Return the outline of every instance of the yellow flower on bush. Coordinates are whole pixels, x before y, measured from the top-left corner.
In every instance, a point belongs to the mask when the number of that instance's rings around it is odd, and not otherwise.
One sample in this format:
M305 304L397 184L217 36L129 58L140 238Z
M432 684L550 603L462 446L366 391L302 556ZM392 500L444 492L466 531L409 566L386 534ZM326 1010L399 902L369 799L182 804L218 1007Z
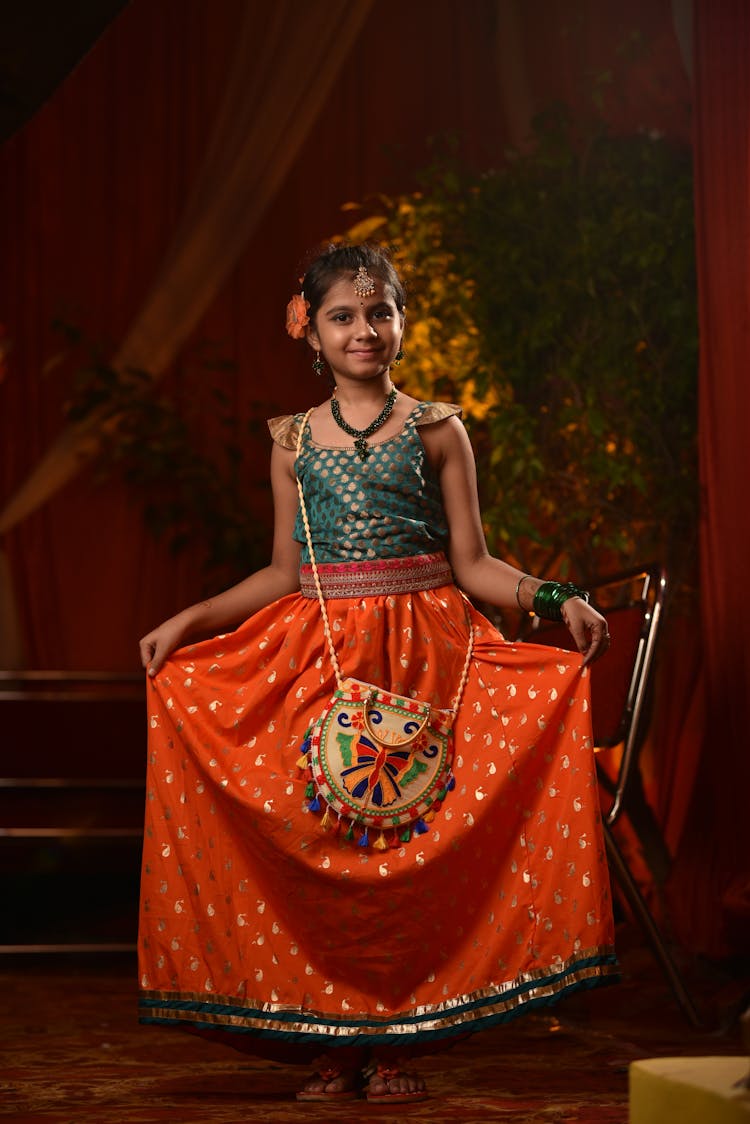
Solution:
M484 420L491 411L498 405L499 397L494 387L490 386L480 398L477 394L476 380L469 378L464 383L462 387L460 402L464 416L480 421Z
M460 405L466 420L478 423L485 421L500 403L503 388L498 389L483 366L479 332L473 317L474 280L457 272L454 256L445 249L443 241L443 215L430 213L420 192L394 200L383 198L381 202L386 214L376 214L359 221L346 232L345 239L355 241L375 235L390 248L393 263L404 279L407 287L405 347L408 357L399 369L397 379L401 389L418 397L448 399ZM480 392L478 388L482 374L487 388Z

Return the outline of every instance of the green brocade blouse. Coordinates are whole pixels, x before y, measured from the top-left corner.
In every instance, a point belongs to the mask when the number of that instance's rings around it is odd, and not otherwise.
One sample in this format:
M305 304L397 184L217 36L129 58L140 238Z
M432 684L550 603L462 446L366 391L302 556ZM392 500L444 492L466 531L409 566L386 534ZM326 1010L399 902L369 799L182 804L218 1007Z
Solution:
M353 446L344 448L317 445L312 441L308 423L295 469L302 484L317 563L340 563L411 556L445 551L448 535L438 479L428 462L418 428L461 413L459 406L426 402L415 405L398 434L379 443L369 444L370 455L362 461ZM270 419L268 423L273 440L286 449L295 449L303 413ZM302 562L309 561L301 515L298 510L293 537L303 545Z

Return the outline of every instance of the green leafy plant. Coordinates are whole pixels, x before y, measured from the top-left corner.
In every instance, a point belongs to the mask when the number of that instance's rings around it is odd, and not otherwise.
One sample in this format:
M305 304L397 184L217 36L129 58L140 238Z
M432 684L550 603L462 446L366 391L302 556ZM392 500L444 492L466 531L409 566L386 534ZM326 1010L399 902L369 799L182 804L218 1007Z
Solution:
M105 435L96 464L99 480L117 476L124 480L142 506L146 528L157 538L165 541L174 555L189 550L199 559L207 588L230 584L264 563L269 545L270 491L265 475L248 473L245 451L259 435L265 411L259 403L249 424L241 427L222 382L232 366L207 354L195 354L168 385L154 380L148 371L115 368L70 325L58 325L69 345L66 363L73 367L66 413L71 422L80 422L94 416Z
M443 164L430 170L415 194L372 200L346 238L374 237L389 244L408 281L407 360L398 376L404 389L431 397L448 397L462 404L477 455L479 484L491 549L531 571L583 578L633 563L661 559L687 582L697 523L697 338L690 155L649 134L615 138L601 124L581 134L561 107L537 120L534 145L526 154L512 153L503 168L475 178Z

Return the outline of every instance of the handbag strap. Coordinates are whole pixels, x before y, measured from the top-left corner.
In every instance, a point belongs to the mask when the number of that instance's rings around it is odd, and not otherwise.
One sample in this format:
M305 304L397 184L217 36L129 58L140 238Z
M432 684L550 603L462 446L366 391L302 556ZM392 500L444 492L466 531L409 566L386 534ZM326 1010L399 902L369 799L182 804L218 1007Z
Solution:
M312 537L302 484L299 476L295 473L300 505L300 511L304 527L312 572L317 595L321 610L324 632L328 646L338 689L343 689L343 678L334 646L326 604L322 589L313 546ZM462 590L469 636L466 654L458 687L450 712L451 718L455 717L462 697L468 674L473 648L473 629L466 605L467 599ZM314 406L305 413L299 428L296 445L296 459L300 457L303 441L303 435Z
M302 516L312 571L317 594L321 610L325 636L327 641L338 689L342 690L343 680L340 667L333 643L329 620L321 585L314 552L310 527L304 496L302 484L298 474L296 480L300 503L300 511ZM296 446L296 460L300 457L304 431L314 407L305 414L300 426Z

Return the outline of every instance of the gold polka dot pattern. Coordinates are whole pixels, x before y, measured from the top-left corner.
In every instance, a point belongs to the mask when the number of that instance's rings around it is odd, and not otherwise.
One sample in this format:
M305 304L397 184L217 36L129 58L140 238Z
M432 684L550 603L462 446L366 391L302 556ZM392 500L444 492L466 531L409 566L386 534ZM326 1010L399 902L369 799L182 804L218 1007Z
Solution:
M614 972L611 909L593 766L586 671L578 655L508 642L474 609L475 651L456 725L455 787L429 835L383 852L353 846L307 811L304 776L296 768L304 733L335 687L317 603L294 593L255 615L234 633L179 650L148 686L149 750L139 959L143 1021L226 1030L299 1044L408 1044L470 1030L507 1018L578 986L606 981ZM343 673L447 706L459 674L467 640L463 603L454 585L413 593L329 601L334 640ZM335 465L317 450L317 462L336 481Z
M427 460L418 429L423 421L432 417L436 404L420 403L409 415L401 432L391 439L369 443L370 453L363 462L354 448L326 447L313 444L308 430L295 468L303 485L317 559L321 563L369 561L385 557L401 557L443 550L446 544L447 532L438 481ZM306 535L299 515L294 532L295 539L304 544ZM457 407L444 407L443 417L459 411ZM306 545L303 549L303 561L309 561ZM302 414L294 418L300 424Z

